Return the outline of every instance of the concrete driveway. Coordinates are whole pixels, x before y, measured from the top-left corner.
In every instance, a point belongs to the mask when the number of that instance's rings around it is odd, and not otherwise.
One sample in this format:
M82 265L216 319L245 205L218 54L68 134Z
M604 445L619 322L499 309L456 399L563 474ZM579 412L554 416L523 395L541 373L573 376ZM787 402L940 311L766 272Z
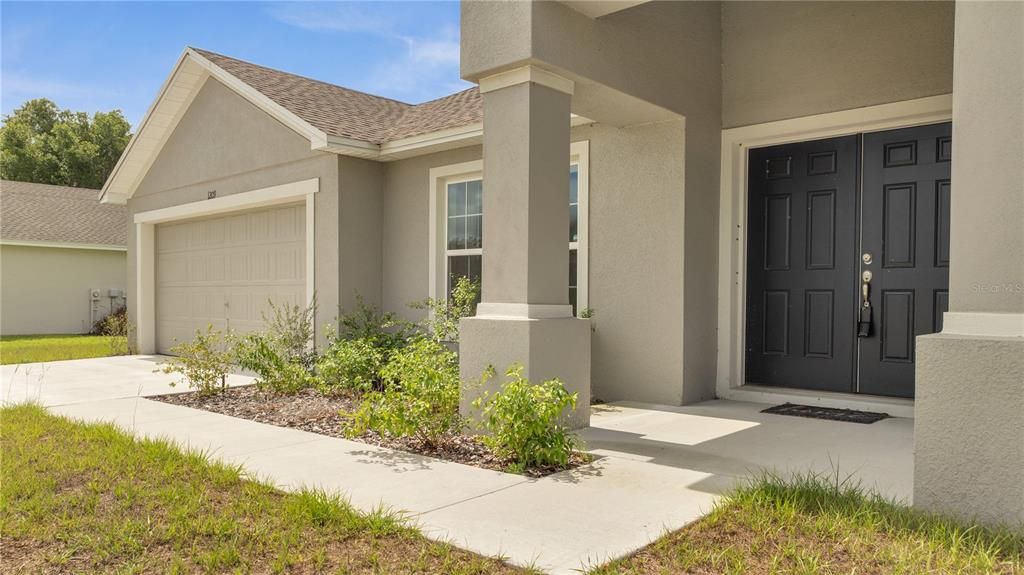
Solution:
M850 476L888 496L909 501L912 484L912 420L895 418L868 425L761 414L761 404L715 401L684 407L622 403L596 407L591 426L581 433L596 460L587 466L539 479L531 479L168 404L147 400L143 396L184 390L168 386L172 377L154 372L160 357L133 356L2 367L0 395L4 402L36 401L61 414L89 421L112 421L140 436L163 436L245 467L248 472L288 489L311 485L344 493L354 505L366 511L383 504L408 513L427 535L487 555L499 555L555 573L571 573L630 552L708 512L723 492L752 474L768 469L783 473L813 471ZM231 385L250 383L249 377L231 376Z

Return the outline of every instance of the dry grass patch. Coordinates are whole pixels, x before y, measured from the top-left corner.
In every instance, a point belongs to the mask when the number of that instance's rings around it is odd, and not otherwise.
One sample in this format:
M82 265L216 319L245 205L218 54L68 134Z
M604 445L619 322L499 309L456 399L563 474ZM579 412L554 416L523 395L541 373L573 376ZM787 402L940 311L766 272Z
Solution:
M184 452L166 441L137 440L110 425L82 424L48 414L36 405L0 409L0 446L3 456L0 490L0 559L4 572L25 573L236 573L447 573L458 574L523 573L499 560L482 557L446 544L430 541L385 510L363 515L335 496L316 491L283 493L265 484L244 478L239 468L213 462L202 454Z
M685 528L669 534L635 554L594 570L591 575L630 574L855 574L859 575L922 574L1024 574L1024 533L964 525L948 519L924 514L891 502L854 486L812 475L785 481L767 476L728 496L710 515Z

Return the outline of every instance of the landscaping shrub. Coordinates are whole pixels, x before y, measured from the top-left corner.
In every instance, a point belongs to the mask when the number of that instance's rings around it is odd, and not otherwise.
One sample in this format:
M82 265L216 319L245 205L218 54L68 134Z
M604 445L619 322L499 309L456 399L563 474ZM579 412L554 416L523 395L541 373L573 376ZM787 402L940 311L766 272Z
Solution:
M232 355L229 344L230 337L208 325L205 331L197 329L195 337L192 341L177 344L170 348L171 353L178 357L172 357L158 371L168 374L176 373L181 375L188 386L202 395L213 395L226 389L226 376L232 365Z
M485 393L473 403L481 411L482 426L491 434L482 437L483 441L496 455L513 461L513 470L521 471L528 467L566 466L572 454L579 446L578 438L560 423L564 410L575 408L577 395L568 392L560 380L552 379L539 384L532 384L522 376L523 369L522 365L514 365L506 371L507 380L499 391L489 395Z
M284 354L271 338L264 334L255 333L243 336L234 347L234 356L241 367L257 374L257 385L266 387L277 393L293 394L315 384L315 378L301 362L300 358L290 358Z
M297 363L311 369L316 359L314 345L314 319L317 305L315 298L307 307L296 304L276 304L271 300L267 300L271 310L271 315L262 314L265 326L264 333L268 343L283 360L289 363Z
M452 434L463 430L464 424L458 412L460 385L457 356L433 340L420 338L394 353L381 373L385 389L368 393L356 414L348 433L355 436L369 429L399 437L411 437L426 447L433 447L443 443Z
M452 291L451 297L447 299L442 298L438 299L431 298L409 305L415 309L426 309L430 312L423 325L428 334L437 342L459 342L459 323L462 318L474 316L480 295L480 283L467 277L460 277Z
M110 355L126 355L136 353L131 341L130 334L134 329L128 318L126 306L121 306L101 319L95 322L91 334L109 337Z
M364 340L383 352L385 356L389 356L392 352L405 346L414 335L414 326L400 319L393 312L381 312L376 307L366 304L360 295L356 295L357 305L355 311L344 313L338 318L339 328L337 337L346 340Z
M328 393L344 389L365 392L380 388L380 372L385 363L385 353L370 340L361 338L349 340L333 337L331 342L317 362L318 385L322 392Z

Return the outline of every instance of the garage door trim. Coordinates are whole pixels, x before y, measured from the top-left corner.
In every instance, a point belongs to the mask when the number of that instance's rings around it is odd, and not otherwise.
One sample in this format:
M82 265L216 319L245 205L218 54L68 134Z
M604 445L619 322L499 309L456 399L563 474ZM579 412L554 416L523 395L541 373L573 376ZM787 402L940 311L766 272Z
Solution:
M305 205L306 297L309 302L313 301L315 281L315 207L314 194L319 191L319 178L313 178L212 199L188 203L135 214L133 221L136 227L135 264L136 269L134 306L139 353L151 354L156 352L156 318L155 229L157 224L249 210L257 208L302 201Z

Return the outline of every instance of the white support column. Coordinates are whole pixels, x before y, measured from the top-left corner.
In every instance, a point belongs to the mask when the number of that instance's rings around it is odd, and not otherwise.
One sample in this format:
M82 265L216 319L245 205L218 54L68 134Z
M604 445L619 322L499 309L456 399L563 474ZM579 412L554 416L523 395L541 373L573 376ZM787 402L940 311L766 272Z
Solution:
M950 309L945 315L942 333L917 338L914 504L923 509L994 523L1024 525L1024 230L1024 15L1024 3L957 2L954 51L953 131L951 216Z
M513 363L521 363L532 382L559 377L578 397L578 407L570 419L574 425L585 426L589 420L590 378L590 322L573 317L568 298L569 255L568 250L568 169L570 149L570 100L574 82L540 68L525 66L480 80L484 106L484 189L482 299L476 317L463 320L460 330L460 363L463 380L475 381L490 364L500 373L490 386L494 389L500 384L504 370ZM471 403L479 390L470 388L463 395L463 413L472 417Z

